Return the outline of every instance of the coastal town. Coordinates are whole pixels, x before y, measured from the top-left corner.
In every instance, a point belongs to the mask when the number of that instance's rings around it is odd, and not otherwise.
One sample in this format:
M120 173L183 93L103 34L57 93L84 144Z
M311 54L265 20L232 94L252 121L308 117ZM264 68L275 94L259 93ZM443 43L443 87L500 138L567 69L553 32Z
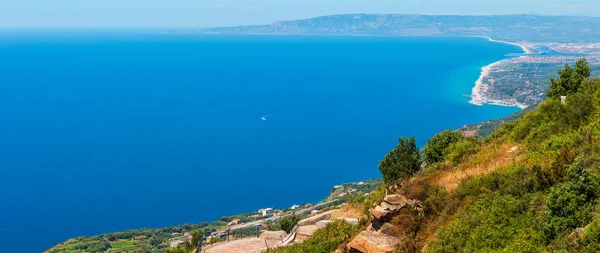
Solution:
M504 106L515 106L523 109L543 101L550 77L556 76L558 70L563 68L565 64L571 63L581 58L586 58L594 70L600 66L600 43L548 43L518 42L522 48L527 48L526 53L515 57L499 61L483 67L479 78L476 82L471 95L471 103L476 105L489 104Z
M132 252L142 250L146 252L163 252L167 249L175 249L190 246L194 240L193 231L203 230L201 244L202 252L210 253L223 252L239 252L241 246L245 252L261 251L269 247L284 246L289 243L302 241L330 223L331 219L342 219L355 224L359 220L346 213L333 214L330 210L344 206L347 202L357 198L366 197L374 190L381 185L381 180L363 180L363 181L340 184L332 187L327 197L318 203L304 203L294 204L286 208L264 207L253 212L229 216L223 216L218 220L210 223L188 224L159 229L143 229L112 233L90 237L75 238L54 247L46 252L61 252L67 247L74 247L78 244L88 244L94 242L101 244L108 240L109 252ZM299 225L292 231L281 233L280 220L295 220ZM326 222L319 222L323 220L329 220Z

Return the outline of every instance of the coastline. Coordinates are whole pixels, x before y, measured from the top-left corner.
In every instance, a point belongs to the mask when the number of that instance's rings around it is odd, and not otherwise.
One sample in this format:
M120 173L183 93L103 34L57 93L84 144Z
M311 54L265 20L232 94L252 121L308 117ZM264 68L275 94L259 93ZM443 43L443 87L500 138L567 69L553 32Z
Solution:
M490 87L488 84L484 83L485 78L489 76L493 68L503 63L508 59L504 59L499 61L495 62L481 68L481 73L472 90L471 98L472 99L468 102L474 105L482 106L485 104L501 106L516 107L523 109L527 108L529 106L516 101L504 100L500 100L490 99L487 97L485 95ZM534 53L531 49L523 45L517 43L509 42L505 41L495 40L489 37L483 36L476 36L478 37L487 39L491 42L507 44L517 46L521 48L524 52L526 56Z
M488 39L490 42L506 44L516 46L521 48L526 55L533 54L535 54L535 51L528 47L522 44L517 43L513 42L504 41L500 40L496 40L490 37L486 36L474 36L472 37L483 38Z

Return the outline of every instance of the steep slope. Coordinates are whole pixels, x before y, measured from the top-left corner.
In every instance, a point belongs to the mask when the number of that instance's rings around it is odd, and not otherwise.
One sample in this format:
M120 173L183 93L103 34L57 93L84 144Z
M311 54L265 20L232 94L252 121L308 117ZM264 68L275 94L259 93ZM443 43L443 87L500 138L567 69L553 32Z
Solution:
M371 208L372 225L365 230L387 235L399 239L395 249L399 252L596 252L600 249L600 220L597 216L600 189L600 79L590 79L586 61L580 61L574 68L563 70L560 78L552 82L548 99L513 123L507 123L489 137L483 139L457 138L448 142L442 150L443 158L438 162L429 164L413 176L399 180L397 186L389 188L389 193L394 193L422 204L422 211L417 212L414 208L392 209L383 200L377 209L368 204L367 208ZM381 210L394 213L394 217L381 221ZM354 248L350 242L347 248L353 252L374 252ZM387 229L379 231L376 224ZM567 96L563 103L560 96ZM358 237L354 240L364 240Z

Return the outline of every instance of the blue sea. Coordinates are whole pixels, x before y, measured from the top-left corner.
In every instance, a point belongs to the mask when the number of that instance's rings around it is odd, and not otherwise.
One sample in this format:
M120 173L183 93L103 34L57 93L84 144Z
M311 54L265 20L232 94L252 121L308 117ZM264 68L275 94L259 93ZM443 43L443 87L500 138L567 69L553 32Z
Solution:
M215 220L222 216L253 211L265 207L283 208L298 203L313 203L325 198L333 185L381 177L377 168L379 160L396 144L398 136L416 136L420 147L436 132L509 115L519 108L470 105L468 97L482 67L522 51L517 47L477 38L403 37L214 36L185 34L164 34L149 31L111 30L5 30L0 33L0 241L4 252L39 252L71 237L146 227L159 227Z

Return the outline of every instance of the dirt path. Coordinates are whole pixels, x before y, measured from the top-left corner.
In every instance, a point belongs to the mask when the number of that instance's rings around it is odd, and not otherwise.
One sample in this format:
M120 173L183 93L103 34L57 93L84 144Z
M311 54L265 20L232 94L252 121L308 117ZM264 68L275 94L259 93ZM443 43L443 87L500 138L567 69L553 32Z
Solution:
M209 253L259 253L268 248L276 247L274 246L281 241L277 240L265 240L258 238L249 238L245 239L223 243L216 245L205 250L202 252Z

